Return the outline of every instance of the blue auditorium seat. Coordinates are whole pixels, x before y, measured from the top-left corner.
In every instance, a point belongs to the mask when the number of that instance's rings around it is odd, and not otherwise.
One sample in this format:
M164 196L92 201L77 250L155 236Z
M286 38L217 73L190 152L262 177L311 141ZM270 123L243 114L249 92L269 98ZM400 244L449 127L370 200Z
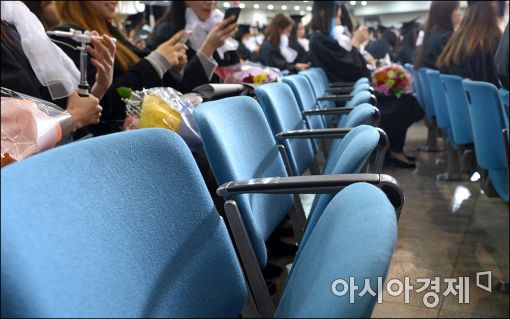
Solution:
M470 116L475 148L477 161L480 166L488 171L491 182L499 196L506 202L509 202L509 191L508 162L505 153L505 148L502 131L505 127L505 116L502 111L501 101L498 89L491 83L476 81L466 79L462 81L465 90L466 100L469 107L468 115Z
M143 129L88 139L59 147L2 168L1 235L1 313L3 317L237 317L246 301L247 290L236 254L223 221L218 214L194 159L185 143L177 134L161 129Z

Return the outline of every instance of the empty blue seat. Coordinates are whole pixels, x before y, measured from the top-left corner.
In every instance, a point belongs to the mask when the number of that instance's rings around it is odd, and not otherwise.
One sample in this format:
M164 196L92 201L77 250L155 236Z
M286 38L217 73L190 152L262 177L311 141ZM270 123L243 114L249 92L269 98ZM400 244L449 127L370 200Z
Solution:
M168 130L147 129L108 135L60 147L2 169L2 256L1 277L2 317L239 317L241 309L251 294L247 289L237 257L222 219L216 211L192 156L182 139ZM319 316L348 317L370 316L377 297L367 294L350 303L348 294L336 296L331 293L331 282L352 276L362 284L366 278L371 280L371 288L376 291L377 278L386 275L396 240L396 220L392 204L381 190L366 183L356 183L345 188L333 198L301 247L277 310L276 317ZM65 192L54 193L56 180ZM104 189L117 191L113 196ZM262 315L273 316L271 311Z
M462 81L465 91L466 98L469 108L468 115L470 116L477 161L480 166L488 171L491 182L499 196L505 201L509 202L509 192L508 163L506 157L502 131L505 126L504 115L502 112L501 101L497 88L493 84L485 82L473 81L467 79Z
M446 96L447 106L452 132L452 137L451 141L455 146L464 145L473 143L473 136L470 117L463 85L462 84L462 78L455 75L440 74L441 83Z
M432 89L428 79L427 71L431 69L424 68L420 68L416 73L416 74L419 79L423 96L423 100L427 117L431 119L436 116L436 112L434 104L433 95Z
M246 301L247 293L242 272L224 222L217 212L195 161L184 141L176 134L164 129L144 129L98 137L65 145L2 168L1 235L1 317L237 317Z
M256 94L272 130L273 134L277 134L281 132L296 130L302 130L306 128L296 99L290 87L284 83L270 83L256 88ZM288 151L293 175L300 175L314 164L315 154L311 139L290 139L281 141ZM366 104L360 105L350 112L342 123L352 125L351 127L369 123L377 113L376 107Z
M437 127L447 130L450 126L450 120L445 93L441 84L440 73L439 71L430 69L426 69L425 74L427 78L428 86L430 91L435 112L436 118Z

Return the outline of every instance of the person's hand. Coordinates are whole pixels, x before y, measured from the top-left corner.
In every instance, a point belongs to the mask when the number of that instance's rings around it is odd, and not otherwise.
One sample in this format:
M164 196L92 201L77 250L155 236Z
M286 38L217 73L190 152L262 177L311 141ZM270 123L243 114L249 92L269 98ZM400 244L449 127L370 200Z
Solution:
M369 35L368 28L365 26L360 26L354 33L352 39L352 44L357 48L359 48L362 43L369 39Z
M295 67L298 71L302 71L307 69L309 68L311 64L309 63L297 63L296 62Z
M216 50L224 45L226 40L234 35L237 31L238 23L231 23L235 18L233 15L220 23L211 29L206 38L200 49L201 52L208 57L212 57L212 56Z
M101 115L102 108L99 104L99 99L92 95L90 95L87 97L80 97L75 90L69 97L68 96L66 111L71 114L73 131L86 126L99 123Z
M185 44L180 42L183 37L185 36L187 31L183 29L175 34L172 38L161 44L156 50L156 51L164 56L168 60L172 67L172 69L179 69L185 66L187 62L187 57L186 52L188 48Z
M91 57L91 63L96 69L96 77L95 82L91 89L91 94L100 99L102 98L111 85L113 80L113 75L116 46L115 42L107 35L103 35L102 41L93 37L91 40L91 45L87 45L87 51ZM93 30L92 35L95 36L100 36L97 32Z

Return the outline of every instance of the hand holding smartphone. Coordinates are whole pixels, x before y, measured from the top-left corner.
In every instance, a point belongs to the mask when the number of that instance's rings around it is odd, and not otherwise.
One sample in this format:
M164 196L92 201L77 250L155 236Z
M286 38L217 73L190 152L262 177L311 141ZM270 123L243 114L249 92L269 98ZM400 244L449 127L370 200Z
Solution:
M239 7L230 7L225 10L224 21L232 16L235 16L235 18L228 24L237 23L241 10L241 8Z

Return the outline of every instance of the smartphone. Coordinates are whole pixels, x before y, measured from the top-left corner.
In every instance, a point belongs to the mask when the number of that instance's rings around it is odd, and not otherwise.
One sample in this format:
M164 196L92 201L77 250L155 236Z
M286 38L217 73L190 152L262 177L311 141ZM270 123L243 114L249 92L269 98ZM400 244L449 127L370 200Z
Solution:
M241 8L239 7L230 7L225 10L224 20L232 16L235 16L234 21L233 19L231 23L236 23L238 20L241 10Z

